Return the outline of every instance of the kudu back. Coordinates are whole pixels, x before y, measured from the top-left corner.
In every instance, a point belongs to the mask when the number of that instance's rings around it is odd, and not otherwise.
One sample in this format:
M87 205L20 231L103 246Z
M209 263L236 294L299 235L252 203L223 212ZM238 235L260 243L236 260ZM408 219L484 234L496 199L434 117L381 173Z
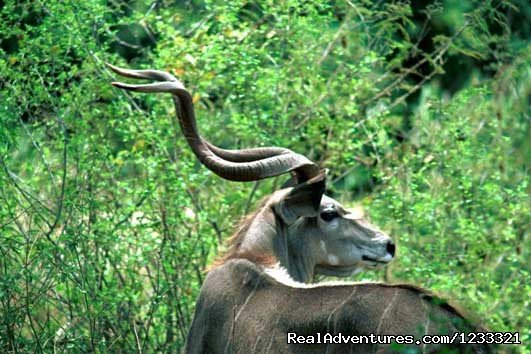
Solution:
M233 259L210 272L205 279L197 303L195 316L188 336L185 353L190 354L208 353L212 354L231 353L293 353L316 354L333 353L337 354L402 353L488 353L493 349L485 345L452 343L444 344L398 344L387 336L413 336L413 341L422 340L423 335L445 335L448 341L454 334L483 331L483 329L472 324L452 306L421 289L408 285L391 285L375 283L316 285L297 284L289 279L284 284L255 264L245 259ZM359 342L353 342L345 336L358 336ZM369 343L371 333L378 343Z

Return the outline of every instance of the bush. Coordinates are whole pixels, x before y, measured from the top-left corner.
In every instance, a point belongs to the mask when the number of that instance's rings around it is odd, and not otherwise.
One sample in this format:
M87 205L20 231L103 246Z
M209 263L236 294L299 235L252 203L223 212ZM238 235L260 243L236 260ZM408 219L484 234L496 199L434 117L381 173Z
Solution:
M399 244L397 261L387 270L359 275L357 279L381 279L411 282L438 291L472 309L494 331L520 331L524 343L528 342L530 276L528 244L530 220L528 173L530 161L528 99L530 90L527 3L464 1L424 6L390 2L311 3L298 0L280 2L190 1L184 3L129 1L67 3L58 1L20 3L8 0L0 11L1 54L0 155L0 310L0 347L3 352L175 352L182 348L206 265L215 256L238 219L253 208L254 202L281 185L283 177L255 184L237 184L221 180L199 165L172 122L173 109L166 96L133 95L111 88L112 76L103 62L135 68L150 67L166 70L183 79L194 96L202 133L219 146L230 148L278 145L303 153L330 170L328 193L347 204L356 198L367 208L375 223L389 230ZM525 352L530 349L522 345L514 351Z

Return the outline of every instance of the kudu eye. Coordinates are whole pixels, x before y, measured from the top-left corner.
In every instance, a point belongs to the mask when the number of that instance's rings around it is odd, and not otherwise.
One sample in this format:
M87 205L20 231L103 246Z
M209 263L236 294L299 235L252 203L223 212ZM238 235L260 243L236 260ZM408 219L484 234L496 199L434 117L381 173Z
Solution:
M336 218L337 217L339 217L339 215L337 211L333 210L327 210L329 211L325 211L320 214L321 219L327 222L329 222Z

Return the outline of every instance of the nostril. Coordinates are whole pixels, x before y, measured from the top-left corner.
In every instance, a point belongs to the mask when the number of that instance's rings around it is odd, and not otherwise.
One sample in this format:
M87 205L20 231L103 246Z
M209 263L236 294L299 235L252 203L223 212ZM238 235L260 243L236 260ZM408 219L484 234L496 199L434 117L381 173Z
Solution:
M393 256L395 255L395 251L396 249L395 244L391 241L389 241L386 246L386 248L387 252L388 252Z

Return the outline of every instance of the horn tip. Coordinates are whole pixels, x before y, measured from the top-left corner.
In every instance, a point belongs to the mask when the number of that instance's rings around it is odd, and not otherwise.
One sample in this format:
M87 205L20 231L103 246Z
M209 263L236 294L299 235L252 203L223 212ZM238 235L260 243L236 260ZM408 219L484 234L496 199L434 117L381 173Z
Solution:
M139 89L137 85L125 84L125 83L113 81L111 84L112 86L121 89L131 91L138 91L138 89Z
M105 62L104 64L110 69L115 72L121 71L120 70L120 68L109 63L110 62Z

